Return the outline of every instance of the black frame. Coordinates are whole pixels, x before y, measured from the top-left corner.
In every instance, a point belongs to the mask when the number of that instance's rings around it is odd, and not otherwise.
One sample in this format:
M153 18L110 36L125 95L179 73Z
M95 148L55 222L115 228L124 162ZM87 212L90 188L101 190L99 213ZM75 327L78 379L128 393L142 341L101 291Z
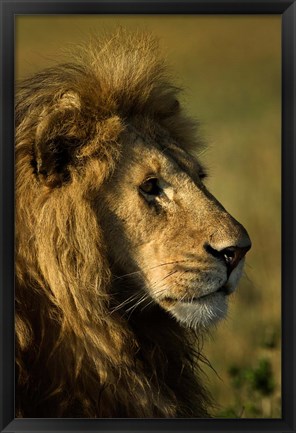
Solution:
M296 404L295 398L296 384L295 366L296 362L295 327L296 322L293 314L296 310L295 293L295 271L292 266L296 261L295 248L296 234L295 230L296 204L295 195L296 187L296 153L295 149L296 139L295 129L296 113L296 0L188 0L183 2L178 0L162 1L149 0L143 1L136 0L124 1L92 0L85 2L78 0L66 0L60 1L42 0L0 0L1 36L1 104L0 131L1 135L0 158L1 169L0 192L0 318L0 424L1 432L117 432L201 432L267 432L296 432L295 412ZM14 106L13 102L14 88L14 16L22 14L108 14L281 14L282 18L282 276L282 335L283 339L282 354L282 419L163 419L159 420L145 419L14 419L14 176Z

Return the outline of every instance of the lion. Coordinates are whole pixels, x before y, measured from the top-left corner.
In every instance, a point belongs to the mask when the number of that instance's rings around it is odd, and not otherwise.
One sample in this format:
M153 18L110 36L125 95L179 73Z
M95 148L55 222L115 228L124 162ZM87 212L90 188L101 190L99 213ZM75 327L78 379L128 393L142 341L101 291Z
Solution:
M16 411L17 417L144 418L197 418L210 416L212 399L201 380L203 356L201 348L202 337L208 328L226 315L229 296L235 289L242 272L245 255L251 245L247 232L210 193L204 183L206 171L194 152L202 147L196 122L187 117L178 99L180 89L173 84L165 62L159 53L157 42L151 35L120 30L110 37L105 36L78 47L72 61L39 72L18 84L16 103Z

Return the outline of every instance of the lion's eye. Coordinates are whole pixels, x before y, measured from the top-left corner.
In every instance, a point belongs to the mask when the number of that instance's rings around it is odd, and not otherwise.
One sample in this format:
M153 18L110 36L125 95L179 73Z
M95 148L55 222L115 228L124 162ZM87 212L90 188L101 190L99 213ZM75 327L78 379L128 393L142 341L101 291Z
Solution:
M157 178L152 178L148 179L139 186L141 192L147 195L153 196L157 196L161 195L162 191L161 186L160 188L159 182Z

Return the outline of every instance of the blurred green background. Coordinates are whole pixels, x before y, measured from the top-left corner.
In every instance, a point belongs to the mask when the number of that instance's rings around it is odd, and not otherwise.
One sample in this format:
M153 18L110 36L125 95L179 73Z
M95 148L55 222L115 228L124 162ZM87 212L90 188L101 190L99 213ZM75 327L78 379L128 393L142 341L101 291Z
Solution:
M212 193L221 201L228 211L246 227L252 240L253 246L247 257L245 272L237 292L232 296L228 318L214 329L204 343L204 353L218 374L205 365L205 379L217 403L213 414L220 417L265 418L281 418L281 119L281 19L279 15L145 15L53 15L49 16L17 16L16 21L16 78L23 78L29 74L64 59L61 51L65 46L74 44L87 38L90 32L98 33L113 29L119 25L132 29L148 30L159 38L161 48L175 74L176 82L184 88L183 101L188 112L201 122L201 134L208 143L208 148L201 158L209 168L210 176L207 184Z

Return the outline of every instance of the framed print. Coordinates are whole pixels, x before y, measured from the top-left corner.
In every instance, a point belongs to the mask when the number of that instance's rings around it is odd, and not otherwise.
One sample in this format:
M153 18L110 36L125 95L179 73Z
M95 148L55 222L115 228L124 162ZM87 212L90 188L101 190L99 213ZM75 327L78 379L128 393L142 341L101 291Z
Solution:
M295 1L285 1L135 2L91 2L11 1L1 0L1 173L1 428L2 432L67 431L178 431L295 432L295 321L294 316L295 206L294 176L295 166Z

